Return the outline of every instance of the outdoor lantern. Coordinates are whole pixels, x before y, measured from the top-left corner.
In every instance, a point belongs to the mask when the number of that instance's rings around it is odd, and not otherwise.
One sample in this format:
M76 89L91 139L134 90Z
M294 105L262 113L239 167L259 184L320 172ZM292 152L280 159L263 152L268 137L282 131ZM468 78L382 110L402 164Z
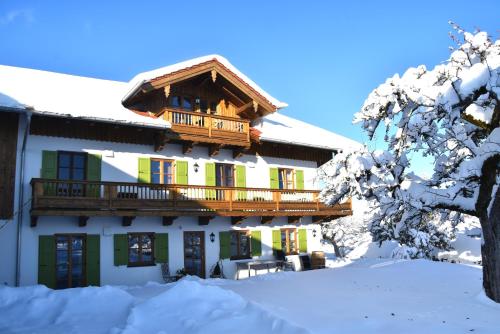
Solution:
M316 237L316 229L313 229L312 234L313 232L313 237Z
M213 243L215 240L215 234L212 232L210 235L210 241Z
M196 172L198 172L199 168L199 166L197 162L196 161L194 165L193 165L195 173Z

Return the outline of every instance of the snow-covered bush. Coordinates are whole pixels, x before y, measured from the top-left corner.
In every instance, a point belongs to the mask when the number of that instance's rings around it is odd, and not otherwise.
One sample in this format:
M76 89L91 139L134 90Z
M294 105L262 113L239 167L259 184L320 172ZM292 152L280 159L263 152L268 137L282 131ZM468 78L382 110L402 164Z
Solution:
M500 40L493 41L485 32L468 33L453 25L458 35L454 40L459 44L452 51L449 59L431 70L422 65L409 69L401 76L396 74L370 93L362 108L355 116L354 121L361 124L369 139L379 147L384 146L382 150L370 150L366 147L355 152L345 152L338 155L320 171L321 176L326 186L322 193L323 200L328 204L338 203L350 197L357 196L365 199L372 209L370 219L375 235L381 238L397 237L405 246L418 248L415 252L407 252L414 258L427 253L428 246L445 248L448 241L446 235L428 223L428 216L439 210L453 211L478 217L483 231L482 260L486 295L500 303L500 164ZM431 177L416 174L413 157L424 158L432 164L433 169Z

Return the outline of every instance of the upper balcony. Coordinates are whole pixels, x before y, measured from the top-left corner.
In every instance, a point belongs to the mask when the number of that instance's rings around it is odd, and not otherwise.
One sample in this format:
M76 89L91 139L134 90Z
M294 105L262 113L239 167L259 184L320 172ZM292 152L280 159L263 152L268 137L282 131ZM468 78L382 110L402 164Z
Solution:
M188 111L177 109L165 108L162 113L162 117L166 120L170 122L172 126L171 131L166 135L171 139L176 139L196 143L200 142L206 143L244 147L248 148L250 145L250 122L249 120L206 113Z
M178 216L197 216L200 224L208 224L209 220L215 216L230 216L233 224L237 224L247 217L256 216L261 217L262 223L270 223L276 216L287 216L290 223L298 222L300 217L312 216L315 223L333 217L338 217L352 214L350 202L330 207L319 201L319 190L287 190L256 188L237 188L188 185L174 185L116 182L54 180L33 178L31 182L32 188L32 226L36 226L37 216L78 216L80 225L84 225L89 216L123 216L123 225L129 225L135 216L163 216L163 223L168 226Z

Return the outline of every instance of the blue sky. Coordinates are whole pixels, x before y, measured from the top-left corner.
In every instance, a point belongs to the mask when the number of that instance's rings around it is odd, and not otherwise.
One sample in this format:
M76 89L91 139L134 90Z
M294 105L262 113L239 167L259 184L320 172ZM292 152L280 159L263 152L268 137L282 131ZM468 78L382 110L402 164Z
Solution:
M289 104L284 113L360 141L366 139L359 126L351 124L353 114L359 109L369 92L394 73L403 73L407 67L422 64L432 66L446 59L449 53L448 48L452 43L448 36L450 18L468 30L478 27L497 38L500 32L500 1L341 1L147 1L25 1L4 1L0 1L0 64L33 68L115 80L128 81L137 73L207 54L217 53L224 56L272 95Z

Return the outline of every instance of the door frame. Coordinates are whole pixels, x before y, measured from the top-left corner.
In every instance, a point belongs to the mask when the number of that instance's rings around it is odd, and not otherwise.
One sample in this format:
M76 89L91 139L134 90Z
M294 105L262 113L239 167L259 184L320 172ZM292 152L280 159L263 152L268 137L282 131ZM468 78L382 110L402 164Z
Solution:
M55 276L56 290L57 288L57 238L58 236L67 237L71 240L74 237L82 237L83 242L82 249L82 270L83 282L82 287L87 286L87 254L87 233L58 233L54 234L55 252L54 251L55 263L55 267L54 274ZM72 247L68 242L68 275L67 282L70 283L67 288L73 288L72 283L72 278L70 273L72 269L72 257L70 257L72 254Z
M201 250L201 273L200 278L206 278L206 265L205 260L206 256L205 243L205 231L184 231L183 234L183 248L184 264L184 268L186 268L186 235L189 234L200 234L201 236L200 240L201 240L200 244Z

